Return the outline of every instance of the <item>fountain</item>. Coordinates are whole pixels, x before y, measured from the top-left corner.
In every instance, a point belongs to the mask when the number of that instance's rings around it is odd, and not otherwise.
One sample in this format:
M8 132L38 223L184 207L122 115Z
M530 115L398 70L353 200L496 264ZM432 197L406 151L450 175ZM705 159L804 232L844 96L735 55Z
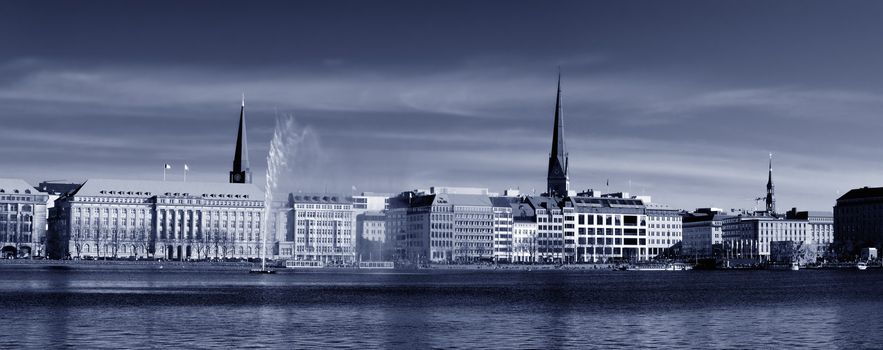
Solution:
M298 136L295 132L295 125L293 117L289 116L282 118L277 116L273 136L271 141L267 158L267 167L265 189L264 212L261 224L262 245L261 252L261 269L252 269L250 273L275 273L275 270L268 269L266 265L267 245L267 237L269 233L269 218L273 213L272 205L275 192L278 190L279 182L281 175L285 173L289 165L287 158L298 141Z

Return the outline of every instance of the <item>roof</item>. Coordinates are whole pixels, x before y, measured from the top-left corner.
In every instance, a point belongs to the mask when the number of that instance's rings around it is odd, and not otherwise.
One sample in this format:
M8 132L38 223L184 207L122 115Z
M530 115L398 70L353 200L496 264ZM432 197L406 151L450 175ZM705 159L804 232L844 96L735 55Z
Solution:
M858 199L879 198L883 198L883 187L876 187L872 188L866 187L862 187L864 188L853 189L846 193L836 200L839 201Z
M719 213L715 214L703 213L689 213L683 217L682 221L685 223L699 222L708 221L718 221L730 218L737 217L732 215L719 214Z
M492 206L497 207L511 207L511 201L516 198L508 197L489 197L490 200L492 204Z
M433 204L440 205L469 206L491 206L492 204L490 199L487 195L471 194L462 194L440 193L435 195L435 200Z
M333 204L352 204L352 200L346 196L338 194L330 194L326 193L322 194L318 193L294 193L289 197L293 203L310 203Z
M131 197L174 196L192 196L208 198L241 199L264 200L264 194L255 184L242 184L197 182L129 180L109 179L88 179L73 195L78 196Z
M516 222L536 222L536 215L534 209L527 203L519 201L514 201L509 203L512 208L513 220Z
M565 200L564 205L573 207L580 212L604 212L633 213L643 212L646 208L643 202L639 199L610 197L569 197Z
M557 199L549 197L543 196L527 196L526 199L528 203L532 206L534 210L538 208L541 208L549 210L561 209L557 202Z
M37 194L41 192L36 189L25 181L21 179L9 178L0 178L0 193L9 194Z
M357 215L357 219L363 220L385 220L385 213L376 211L365 211L365 212Z

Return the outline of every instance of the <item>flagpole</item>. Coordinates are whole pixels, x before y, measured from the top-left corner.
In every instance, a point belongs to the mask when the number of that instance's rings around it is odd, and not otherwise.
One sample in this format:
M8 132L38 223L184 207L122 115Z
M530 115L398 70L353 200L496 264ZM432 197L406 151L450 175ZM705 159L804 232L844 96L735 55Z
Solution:
M165 183L166 179L166 169L167 169L166 165L164 165L163 170L163 180Z

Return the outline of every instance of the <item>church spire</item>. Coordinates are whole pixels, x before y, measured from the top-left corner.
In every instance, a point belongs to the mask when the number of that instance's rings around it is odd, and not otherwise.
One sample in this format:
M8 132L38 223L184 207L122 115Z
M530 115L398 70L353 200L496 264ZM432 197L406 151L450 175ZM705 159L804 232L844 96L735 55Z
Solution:
M767 184L766 207L766 211L770 214L775 214L775 204L774 191L774 187L772 179L772 153L770 153L769 158L768 182Z
M238 131L232 171L230 173L230 183L252 183L252 178L249 165L247 145L247 136L244 112L245 102L244 92L242 98Z
M549 166L547 178L547 193L551 196L562 197L566 196L569 189L568 166L568 155L566 151L563 130L564 132L561 81L561 75L559 69L558 82L554 120L552 146L549 161Z

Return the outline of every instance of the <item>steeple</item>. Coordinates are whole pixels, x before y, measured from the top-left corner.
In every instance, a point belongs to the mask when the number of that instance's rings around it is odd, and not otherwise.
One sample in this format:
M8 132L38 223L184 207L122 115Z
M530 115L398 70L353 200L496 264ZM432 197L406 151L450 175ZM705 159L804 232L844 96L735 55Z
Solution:
M775 214L775 204L774 191L774 187L772 179L772 153L770 153L769 157L769 162L768 181L767 185L766 206L766 211L770 214Z
M230 173L230 183L252 183L252 176L249 165L247 145L247 136L244 112L245 102L245 98L243 93L242 100L237 138L232 171Z
M558 80L558 84L554 117L552 148L550 153L549 164L547 179L547 193L551 196L562 197L566 196L569 189L568 166L568 155L565 148L564 135L563 112L561 90L561 75L559 70Z

